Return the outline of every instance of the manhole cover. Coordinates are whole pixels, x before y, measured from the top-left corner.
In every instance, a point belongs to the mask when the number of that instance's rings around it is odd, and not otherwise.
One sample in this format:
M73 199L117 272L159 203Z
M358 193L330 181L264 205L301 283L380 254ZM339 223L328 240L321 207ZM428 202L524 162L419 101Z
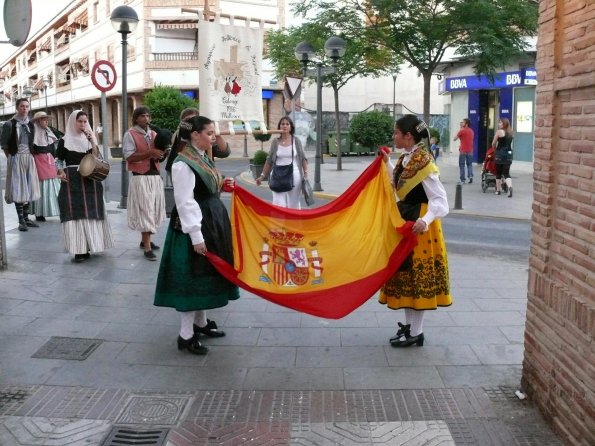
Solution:
M121 214L122 212L123 211L111 210L107 210L107 213L110 214Z
M52 359L79 360L86 360L90 355L104 340L79 338L59 337L51 337L49 341L38 349L31 357L33 358Z
M169 429L153 429L141 430L122 427L114 427L109 433L105 440L101 444L101 446L119 446L126 445L147 446L145 445L158 446L163 445L168 435Z
M119 424L139 424L162 425L175 425L177 421L187 404L189 398L181 397L138 396L133 396L123 410L121 415L116 422Z

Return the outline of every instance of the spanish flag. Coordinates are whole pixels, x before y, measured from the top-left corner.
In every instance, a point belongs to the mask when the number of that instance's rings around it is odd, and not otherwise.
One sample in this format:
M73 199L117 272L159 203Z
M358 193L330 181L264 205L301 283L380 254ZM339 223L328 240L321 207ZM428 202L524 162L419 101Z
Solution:
M234 267L212 254L207 254L209 259L226 279L267 300L298 311L325 318L336 319L346 316L368 300L396 271L415 246L416 238L411 231L412 224L404 222L398 211L393 191L382 158L378 157L341 196L324 206L315 209L297 210L278 207L262 200L237 185L232 196L231 215L234 256Z

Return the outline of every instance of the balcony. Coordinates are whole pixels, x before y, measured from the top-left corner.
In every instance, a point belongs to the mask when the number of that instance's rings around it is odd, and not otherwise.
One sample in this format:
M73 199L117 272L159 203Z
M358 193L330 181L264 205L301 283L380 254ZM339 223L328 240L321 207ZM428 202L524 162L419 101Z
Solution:
M155 61L160 61L158 62L165 61L169 62L172 61L185 61L198 60L198 53L196 50L191 52L178 52L156 53L152 53L153 59Z

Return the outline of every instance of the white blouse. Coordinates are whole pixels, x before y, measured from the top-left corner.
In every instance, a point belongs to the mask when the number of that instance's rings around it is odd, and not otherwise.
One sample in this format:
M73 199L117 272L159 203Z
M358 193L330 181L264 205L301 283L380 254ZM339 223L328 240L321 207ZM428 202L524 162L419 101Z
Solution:
M174 190L174 197L183 232L191 236L192 244L195 245L205 242L201 231L202 213L200 208L194 197L194 190L196 178L193 170L185 162L177 162L172 164L172 179ZM202 155L204 155L204 151L197 150Z

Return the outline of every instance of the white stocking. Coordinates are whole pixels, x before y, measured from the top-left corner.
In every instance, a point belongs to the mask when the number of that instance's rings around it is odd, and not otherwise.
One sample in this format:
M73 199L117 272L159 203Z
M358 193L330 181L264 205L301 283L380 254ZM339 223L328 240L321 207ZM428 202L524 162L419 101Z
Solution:
M506 185L507 185L509 189L510 188L512 187L512 181L510 177L505 179Z
M195 314L194 322L197 326L202 328L206 326L207 324L206 310L198 310L194 312Z
M417 336L423 332L423 325L424 311L415 310L411 309L405 309L406 319L406 323L411 324L410 331L411 336Z
M183 339L187 340L193 337L194 333L193 329L193 325L195 317L195 311L191 311L187 312L181 312L181 322L180 335Z

